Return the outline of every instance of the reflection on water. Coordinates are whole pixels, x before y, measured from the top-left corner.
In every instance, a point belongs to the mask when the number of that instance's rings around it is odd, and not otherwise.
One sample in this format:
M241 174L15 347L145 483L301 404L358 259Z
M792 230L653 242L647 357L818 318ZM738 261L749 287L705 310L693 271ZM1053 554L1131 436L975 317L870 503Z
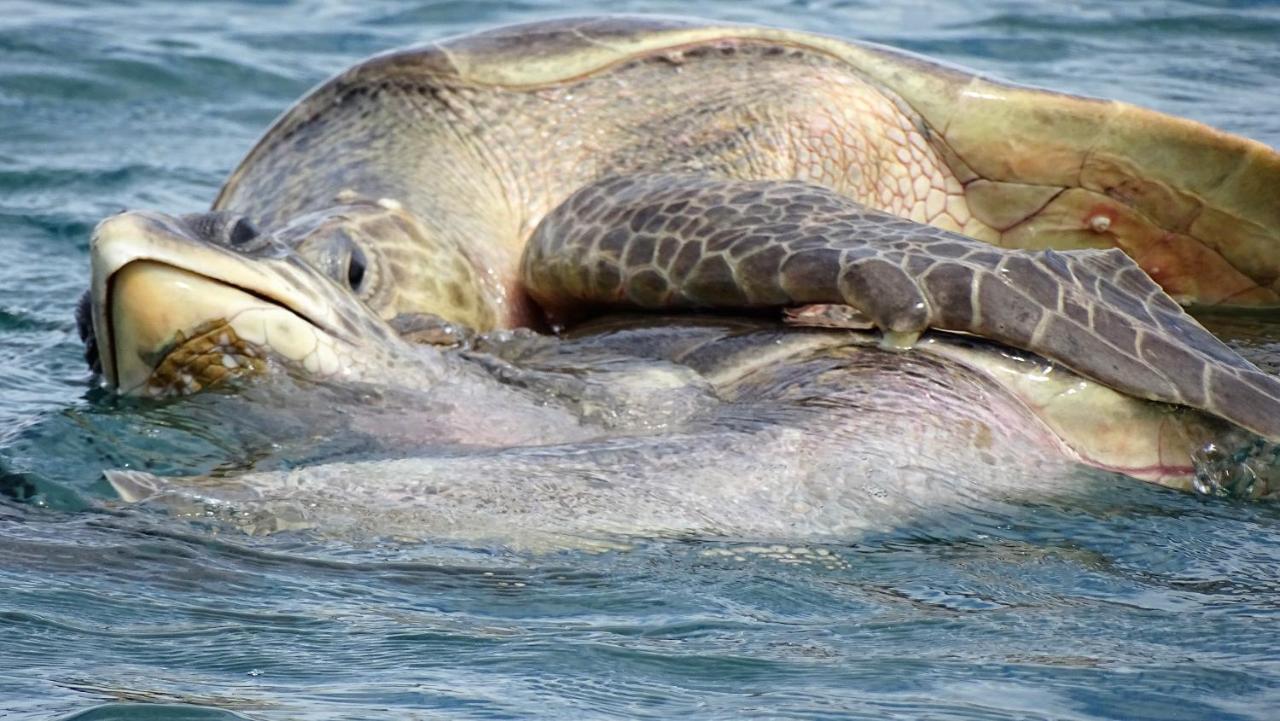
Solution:
M285 474L294 465L337 459L396 457L436 408L425 402L250 386L260 403L245 405L229 394L208 394L177 405L112 399L87 388L71 310L87 279L87 236L97 220L126 206L198 211L271 118L314 83L367 53L494 24L564 14L561 3L369 2L59 4L18 1L0 20L0 422L0 658L0 714L8 718L255 718L674 716L1227 719L1270 718L1279 707L1280 515L1273 505L1201 498L1091 476L1055 494L985 496L983 502L882 524L848 539L761 544L758 537L601 543L589 549L518 553L499 543L334 538L305 532L247 536L208 517L182 517L110 503L104 467L227 478L249 468ZM1133 100L1279 145L1280 14L1273 3L1168 1L1051 3L898 1L709 3L699 13L884 41L1021 81ZM1257 317L1206 319L1255 363L1280 371L1280 329ZM686 4L622 2L611 10L688 13ZM275 393L290 393L291 414L270 413ZM362 424L337 410L355 405Z

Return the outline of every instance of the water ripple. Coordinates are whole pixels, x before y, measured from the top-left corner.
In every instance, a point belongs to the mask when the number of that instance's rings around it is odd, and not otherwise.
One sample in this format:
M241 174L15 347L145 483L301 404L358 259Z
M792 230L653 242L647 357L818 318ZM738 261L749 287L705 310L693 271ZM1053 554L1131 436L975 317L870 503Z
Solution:
M109 506L102 468L225 473L256 464L277 469L329 455L392 453L381 439L350 433L329 397L285 420L236 411L217 393L180 405L112 400L89 387L70 313L87 277L87 239L98 219L123 207L199 210L269 121L305 89L366 54L505 22L596 10L583 4L433 0L83 3L12 0L0 20L0 478L0 658L0 706L6 718L118 719L477 718L633 718L1266 719L1280 706L1280 508L1189 497L1150 488L1115 485L1028 502L985 500L840 544L766 547L746 540L643 542L618 550L518 555L505 549L368 539L357 544L293 533L252 539L212 521ZM1071 1L762 0L699 5L699 13L890 42L1018 81L1133 101L1216 124L1280 147L1280 17L1273 2ZM1280 371L1278 335L1255 320L1206 319L1248 357ZM689 4L672 0L619 0L610 11L685 14ZM273 444L262 437L268 421L303 440Z

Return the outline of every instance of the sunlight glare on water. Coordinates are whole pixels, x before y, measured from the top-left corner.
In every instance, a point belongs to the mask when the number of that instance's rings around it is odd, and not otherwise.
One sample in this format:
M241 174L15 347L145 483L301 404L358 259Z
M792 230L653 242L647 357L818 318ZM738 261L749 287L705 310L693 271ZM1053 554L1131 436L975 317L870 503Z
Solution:
M296 1L122 4L9 0L0 16L0 489L0 716L6 719L615 718L1273 719L1280 715L1280 514L1274 505L1201 498L1123 482L1036 502L1002 502L838 544L760 547L751 541L639 542L626 549L520 554L496 547L385 541L352 543L297 534L251 537L218 526L103 505L112 495L100 472L125 465L162 474L269 466L380 450L376 431L340 435L322 410L349 398L318 398L270 442L259 431L280 420L237 410L233 398L216 394L169 405L114 400L89 386L71 314L88 278L87 240L96 221L126 207L190 213L207 207L221 182L272 119L312 85L371 53L496 25L599 10L550 2ZM891 44L1013 80L1143 104L1280 146L1280 7L1273 2L1163 0L762 2L701 3L699 15L790 27ZM1280 331L1273 325L1224 319L1217 328L1263 367L1280 370ZM609 11L689 14L687 2L610 3ZM342 440L313 448L307 432Z

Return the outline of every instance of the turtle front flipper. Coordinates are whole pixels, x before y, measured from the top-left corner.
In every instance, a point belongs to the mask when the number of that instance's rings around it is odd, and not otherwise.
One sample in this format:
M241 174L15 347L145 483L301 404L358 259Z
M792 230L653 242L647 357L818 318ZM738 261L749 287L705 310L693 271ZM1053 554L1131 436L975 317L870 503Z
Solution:
M1199 325L1123 252L1117 250L1023 251L1000 249L958 234L871 210L827 189L799 182L718 180L698 175L646 175L611 177L581 189L542 220L526 248L522 270L530 295L552 314L592 306L705 309L771 308L816 303L846 303L859 311L890 338L909 339L927 328L970 333L1040 354L1104 384L1134 396L1203 409L1275 441L1280 439L1280 380L1260 371Z
M964 187L964 203L983 232L975 236L1007 248L1048 249L1121 248L1174 297L1184 304L1233 307L1280 307L1280 153L1271 147L1194 122L1121 102L1077 96L989 79L897 50L872 45L832 44L830 48L918 114L921 131Z

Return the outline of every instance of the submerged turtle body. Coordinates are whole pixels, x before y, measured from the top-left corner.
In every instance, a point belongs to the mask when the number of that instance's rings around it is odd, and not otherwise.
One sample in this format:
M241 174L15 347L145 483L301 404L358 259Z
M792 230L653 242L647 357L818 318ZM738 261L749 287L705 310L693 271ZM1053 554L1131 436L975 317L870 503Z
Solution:
M849 304L855 324L880 329L888 346L910 347L926 329L961 331L1038 353L1122 393L1065 393L1075 410L1048 413L1003 370L977 373L1030 409L1076 457L1140 477L1166 477L1219 427L1213 419L1137 398L1200 408L1274 440L1280 439L1280 382L1254 368L1195 323L1165 291L1187 304L1280 305L1280 211L1271 188L1280 186L1280 155L1260 144L1135 107L1002 84L890 49L781 30L634 18L603 18L515 26L376 57L323 84L282 116L232 174L209 214L188 219L133 212L103 221L95 235L92 316L107 382L126 392L192 391L268 354L313 377L407 384L465 383L471 394L494 380L471 356L409 347L429 316L482 331L561 321L591 306L741 310L819 303ZM1145 417L1107 457L1091 455L1101 436L1079 409L1094 407L1114 417ZM932 339L951 361L967 340ZM158 311L180 286L182 312ZM932 365L945 385L969 377ZM1060 379L1105 390L1060 368ZM1188 430L1166 445L1165 424Z
M389 436L421 433L428 445L277 471L166 479L132 470L106 475L121 497L258 533L303 529L329 536L426 538L541 549L659 537L710 538L782 542L839 542L913 522L929 524L1006 502L1085 501L1107 495L1109 475L1084 471L1080 463L1187 490L1195 473L1189 452L1211 439L1221 440L1225 424L1182 408L1134 400L1040 360L981 340L926 334L911 354L879 349L873 335L779 326L774 320L695 316L609 317L589 322L563 337L500 334L476 340L472 361L487 370L488 388L454 377L401 404ZM527 406L543 414L518 436L509 429L516 410ZM368 404L341 409L351 427L369 432ZM1264 475L1229 490L1244 497L1274 492ZM440 453L441 434L469 428L464 437Z

